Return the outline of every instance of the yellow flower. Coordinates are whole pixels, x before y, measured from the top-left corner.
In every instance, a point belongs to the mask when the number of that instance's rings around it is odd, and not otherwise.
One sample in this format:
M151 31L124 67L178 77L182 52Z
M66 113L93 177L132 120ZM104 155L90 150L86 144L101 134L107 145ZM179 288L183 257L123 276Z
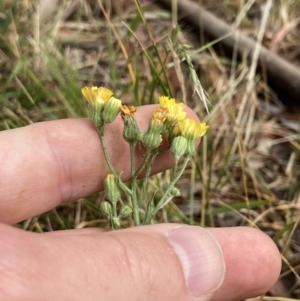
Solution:
M192 156L194 151L195 151L196 141L205 134L208 127L206 123L198 122L192 119L186 119L178 121L172 132L174 138L173 142L175 141L176 137L182 137L186 138L187 142L186 150L185 151L184 156ZM173 153L175 153L174 150Z
M134 118L134 113L136 112L136 108L133 106L122 105L120 108L120 111L123 118L129 117Z
M121 105L121 101L115 98L112 91L104 87L99 87L95 86L87 87L82 88L81 91L83 95L86 99L90 106L91 110L91 119L94 125L98 128L100 128L106 124L111 123L117 116L119 112L119 109Z
M203 136L206 132L208 128L207 124L206 123L198 122L192 119L185 119L184 120L180 120L177 124L175 130L176 135L180 135L193 140L196 140Z
M162 130L164 126L164 122L166 119L168 112L167 108L158 107L153 111L151 120L148 128L146 132L144 133L142 141L145 147L151 149L157 148L161 143L162 141Z
M165 108L161 107L157 107L153 112L152 116L151 123L153 126L162 126L163 123L167 117L168 113L168 110Z
M186 106L182 103L176 103L174 98L170 98L166 96L162 96L159 98L160 106L160 107L164 108L168 110L168 115L167 113L166 119L170 122L174 122L174 123L185 118L186 114L183 110L185 107Z
M99 104L103 104L103 105L112 97L113 93L112 91L104 87L99 87L95 86L87 87L82 88L81 91L83 95L86 99L89 104L92 105L97 102Z

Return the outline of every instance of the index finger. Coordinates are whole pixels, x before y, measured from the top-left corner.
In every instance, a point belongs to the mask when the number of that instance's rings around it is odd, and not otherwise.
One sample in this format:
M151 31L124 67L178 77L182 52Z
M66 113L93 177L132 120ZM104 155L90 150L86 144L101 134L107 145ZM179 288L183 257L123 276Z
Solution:
M0 177L1 196L0 201L0 221L11 224L42 213L55 207L61 203L78 199L85 197L103 189L104 178L110 172L105 162L99 138L96 130L88 119L67 119L54 121L38 123L17 129L0 132L0 161L2 165ZM122 173L122 179L126 182L130 177L130 165L128 144L122 139L123 122L119 116L113 123L107 126L105 136L108 151L112 163L118 173ZM137 109L136 117L140 130L146 129L153 110L155 106L144 106ZM162 171L172 166L173 156L169 151L158 157L153 168L153 174ZM187 109L188 118L198 119L191 109Z

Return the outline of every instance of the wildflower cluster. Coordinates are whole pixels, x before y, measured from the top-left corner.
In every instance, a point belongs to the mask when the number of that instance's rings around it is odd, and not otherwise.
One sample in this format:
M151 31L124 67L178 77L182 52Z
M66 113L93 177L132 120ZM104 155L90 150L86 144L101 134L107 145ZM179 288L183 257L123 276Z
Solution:
M192 119L186 118L185 107L184 103L176 103L175 99L165 96L159 97L159 106L154 109L148 128L145 132L141 132L138 126L135 118L136 108L133 106L122 105L121 100L114 97L112 92L108 88L91 86L93 87L83 87L82 92L89 105L91 113L91 119L98 132L106 161L112 173L108 175L105 181L106 201L101 204L102 212L109 222L112 228L115 229L121 226L121 220L133 215L134 225L146 224L150 223L160 209L168 203L175 196L181 194L175 185L186 167L194 152L197 140L206 133L208 126L204 123L198 122ZM124 121L123 139L129 144L130 151L131 171L131 187L122 182L111 163L105 146L104 133L105 126L109 123L113 122L119 113ZM171 170L171 177L170 182L166 187L159 201L155 203L156 191L154 191L150 199L146 200L150 174L152 167L157 156L161 153L169 150L174 154L175 163ZM140 151L142 159L140 166L136 169L135 156L136 148ZM137 187L137 179L143 171L145 177L140 188ZM125 205L122 199L122 195L127 197L129 204ZM183 158L183 164L178 168L178 161Z

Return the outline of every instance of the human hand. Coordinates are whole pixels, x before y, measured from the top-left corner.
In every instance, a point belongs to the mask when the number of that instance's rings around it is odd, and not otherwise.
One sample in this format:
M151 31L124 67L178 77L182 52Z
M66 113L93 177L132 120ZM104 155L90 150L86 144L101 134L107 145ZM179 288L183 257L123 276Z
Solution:
M26 127L0 133L0 155L2 167L0 178L1 195L0 204L0 264L1 277L0 286L0 300L92 300L119 301L146 300L169 301L215 300L229 301L252 297L266 292L278 278L281 265L280 255L275 245L270 238L260 231L250 228L228 228L208 229L172 224L163 224L139 227L109 232L99 229L86 229L61 231L39 234L28 232L14 228L9 225L52 209L60 203L81 198L103 189L103 179L109 171L101 154L101 148L97 133L88 119L68 119L34 124ZM119 172L123 171L124 180L129 179L129 164L122 136L122 123L119 119L108 127L106 137L113 164ZM141 129L145 129L153 111L146 106L138 109L136 116ZM155 173L172 166L172 154L166 153L159 157L154 168ZM193 112L188 110L189 118L196 118Z

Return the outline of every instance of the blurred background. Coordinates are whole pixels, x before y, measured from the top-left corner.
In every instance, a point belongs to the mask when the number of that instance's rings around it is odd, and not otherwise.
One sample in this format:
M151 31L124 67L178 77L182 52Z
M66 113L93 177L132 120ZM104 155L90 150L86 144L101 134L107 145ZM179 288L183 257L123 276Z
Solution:
M172 96L191 107L210 127L191 163L177 185L182 194L157 215L156 222L175 222L214 227L248 226L261 229L274 240L282 254L283 266L281 277L267 295L251 300L296 300L300 298L300 223L299 170L300 48L300 0L266 0L257 1L235 0L211 1L173 0L150 1L142 0L21 0L0 0L0 130L8 130L38 122L66 118L87 117L88 111L80 91L83 86L92 84L109 88L126 104L141 105L157 103L160 95ZM49 212L15 225L28 231L43 232L65 229L108 226L98 208L104 196L100 193L87 198L64 204ZM152 177L152 184L162 188L170 175L166 172ZM133 221L127 220L123 226L131 226Z

